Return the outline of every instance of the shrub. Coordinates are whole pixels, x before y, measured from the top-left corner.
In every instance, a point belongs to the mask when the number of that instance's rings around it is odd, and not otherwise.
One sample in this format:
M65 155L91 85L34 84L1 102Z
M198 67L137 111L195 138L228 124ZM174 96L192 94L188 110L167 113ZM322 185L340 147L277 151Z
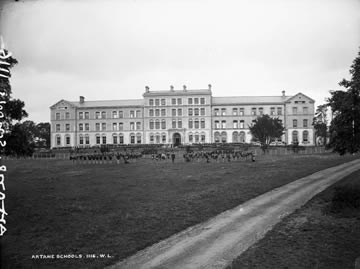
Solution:
M335 188L330 207L330 211L336 213L344 210L345 209L360 209L360 186L355 186L347 185L345 186L339 186Z

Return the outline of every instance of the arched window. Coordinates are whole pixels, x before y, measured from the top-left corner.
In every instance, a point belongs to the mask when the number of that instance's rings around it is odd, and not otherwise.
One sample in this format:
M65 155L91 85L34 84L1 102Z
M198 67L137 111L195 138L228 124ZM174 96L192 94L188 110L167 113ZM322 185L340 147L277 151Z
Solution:
M141 133L137 133L136 136L136 142L137 144L141 144L142 142L142 137Z
M188 128L192 129L193 127L193 120L191 119L190 118L188 124L189 124Z
M298 143L298 132L297 131L293 131L292 134L292 142L294 143Z
M130 142L131 144L135 144L135 135L136 134L132 133L130 135Z
M155 129L158 129L156 130L160 129L160 121L157 119L155 122Z
M124 136L121 132L119 135L119 144L124 144Z
M154 121L152 120L150 120L149 125L150 129L153 130L154 128Z
M205 127L205 120L203 117L201 120L201 128L204 129Z
M165 119L162 119L161 124L161 129L166 129L166 123Z
M243 129L244 127L244 120L240 120L240 128Z
M154 134L151 133L149 137L150 141L150 143L154 143Z
M191 133L189 133L189 143L193 143L193 134Z
M195 133L195 143L199 143L199 137L200 139L199 134L199 133Z
M90 138L88 134L85 134L85 144L88 145L90 144Z
M221 135L221 141L222 143L226 143L227 141L227 133L226 132L222 132Z
M214 141L215 143L219 143L220 141L220 133L219 132L215 132L214 135Z
M195 119L194 123L195 121L195 129L199 129L199 119Z
M79 144L82 145L84 144L84 138L82 134L80 134L79 137Z
M61 136L60 135L56 135L56 146L61 146Z
M166 142L166 134L164 133L163 132L161 136L162 140L162 143L165 144Z
M69 134L65 135L65 142L66 146L70 146L71 142L71 139Z
M239 142L244 143L245 143L246 139L246 135L245 132L241 131L239 134Z
M158 145L160 142L160 134L157 133L155 136L156 142Z
M236 142L235 143L239 142L238 138L239 138L237 130L236 132L235 130L232 134L232 142Z
M113 144L116 144L114 145L118 144L118 137L116 133L113 133L112 136Z
M310 141L308 140L309 138L309 133L306 129L304 132L303 130L303 143L306 144Z
M96 144L100 144L101 142L100 134L96 134Z
M201 143L205 143L206 139L206 136L204 132L202 132L201 135Z
M105 132L103 135L102 133L102 144L107 144L106 136Z

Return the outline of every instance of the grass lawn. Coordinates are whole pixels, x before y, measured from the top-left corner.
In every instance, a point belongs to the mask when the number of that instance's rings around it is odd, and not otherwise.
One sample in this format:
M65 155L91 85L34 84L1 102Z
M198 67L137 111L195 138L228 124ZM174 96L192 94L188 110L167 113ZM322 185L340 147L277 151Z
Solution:
M43 160L7 161L5 209L8 213L6 226L8 230L1 239L1 250L2 268L100 268L125 258L144 248L188 227L201 222L274 188L315 172L354 159L354 157L328 154L307 156L303 155L277 157L259 160L255 162L241 161L226 163L185 163L181 161L174 164L168 161L162 162L143 160L130 164L74 165L69 161ZM71 254L109 254L111 258L32 259L32 255Z
M302 208L287 217L271 231L260 241L245 252L228 267L230 269L250 269L294 268L351 269L355 268L355 261L357 258L360 266L360 208L359 204L360 200L360 170L358 170L313 198L313 199ZM345 186L347 195L351 193L356 194L358 208L345 206L335 211L331 210L333 203L332 202L336 188L343 190ZM353 198L343 196L345 201Z

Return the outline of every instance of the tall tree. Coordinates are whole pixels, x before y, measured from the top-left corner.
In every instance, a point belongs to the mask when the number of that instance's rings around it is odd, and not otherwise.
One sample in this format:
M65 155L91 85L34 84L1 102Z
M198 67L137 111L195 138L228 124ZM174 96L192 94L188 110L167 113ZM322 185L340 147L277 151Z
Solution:
M36 125L31 121L26 121L23 123L17 123L13 125L10 133L6 134L6 138L7 144L5 148L5 155L22 156L31 156L34 151L35 143L35 139Z
M258 117L253 125L249 126L250 131L252 135L255 139L259 140L263 149L264 149L274 140L281 137L282 136L284 132L284 128L279 118L273 118L268 115L265 115Z
M331 108L333 115L333 119L330 128L330 141L329 146L342 155L346 153L354 153L360 151L360 50L358 55L354 60L350 70L351 79L349 80L344 79L338 84L346 89L345 91L337 90L339 91L330 91L331 96L328 100L328 104Z
M321 139L323 144L325 144L327 143L326 139L327 135L327 122L328 124L327 115L328 108L327 104L323 104L325 105L319 105L316 110L315 115L315 116L313 119L313 124L315 131L315 133L316 137ZM316 143L318 143L318 138L317 141Z
M44 123L38 123L36 126L36 145L37 147L50 148L50 123L46 122L42 122Z

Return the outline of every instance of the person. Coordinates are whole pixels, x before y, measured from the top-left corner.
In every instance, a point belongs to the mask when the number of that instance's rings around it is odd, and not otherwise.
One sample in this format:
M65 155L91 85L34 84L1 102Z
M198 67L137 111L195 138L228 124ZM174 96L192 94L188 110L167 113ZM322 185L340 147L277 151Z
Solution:
M172 163L174 163L175 159L175 154L173 151L171 154Z

